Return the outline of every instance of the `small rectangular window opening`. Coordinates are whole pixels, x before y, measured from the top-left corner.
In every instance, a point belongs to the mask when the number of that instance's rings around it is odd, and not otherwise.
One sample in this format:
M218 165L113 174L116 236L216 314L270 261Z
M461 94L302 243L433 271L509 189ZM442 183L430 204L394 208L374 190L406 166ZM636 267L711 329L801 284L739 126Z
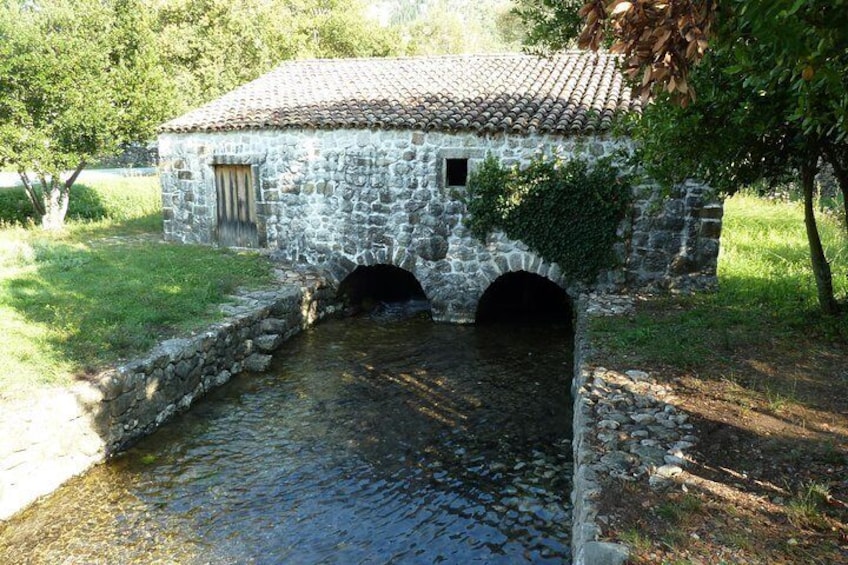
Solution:
M445 161L445 174L446 186L464 186L467 184L468 170L468 158L447 158Z

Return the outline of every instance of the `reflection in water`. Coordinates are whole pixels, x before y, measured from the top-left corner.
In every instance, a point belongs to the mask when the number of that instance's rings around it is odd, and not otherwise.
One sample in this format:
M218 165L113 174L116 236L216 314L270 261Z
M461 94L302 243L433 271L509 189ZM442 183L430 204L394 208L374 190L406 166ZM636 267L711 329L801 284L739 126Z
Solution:
M570 526L570 353L568 331L547 326L518 328L446 326L419 319L387 323L362 318L324 323L284 345L268 375L240 377L118 459L74 481L0 528L0 563L344 563L561 563L569 560L568 533Z

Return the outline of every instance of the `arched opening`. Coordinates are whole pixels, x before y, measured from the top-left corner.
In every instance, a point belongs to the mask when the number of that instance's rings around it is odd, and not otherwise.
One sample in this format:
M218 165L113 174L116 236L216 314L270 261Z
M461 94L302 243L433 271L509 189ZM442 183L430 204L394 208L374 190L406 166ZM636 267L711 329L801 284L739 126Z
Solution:
M381 264L372 266L359 266L342 281L339 287L338 296L343 302L349 314L354 315L365 313L387 317L405 317L421 313L430 314L430 304L422 287L413 274L403 269L390 265Z
M475 320L479 324L502 322L555 322L572 324L571 300L567 293L557 285L544 277L524 271L505 273L494 281L485 291L478 304Z

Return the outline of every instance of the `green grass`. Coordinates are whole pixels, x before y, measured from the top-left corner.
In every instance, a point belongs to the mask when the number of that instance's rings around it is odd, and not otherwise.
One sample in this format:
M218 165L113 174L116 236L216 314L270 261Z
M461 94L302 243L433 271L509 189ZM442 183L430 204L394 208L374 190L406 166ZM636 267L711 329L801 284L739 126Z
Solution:
M220 316L212 306L225 301L225 295L240 286L251 286L270 282L270 265L258 254L242 254L200 246L161 243L161 211L157 179L145 178L89 187L109 214L99 221L71 221L63 232L51 235L36 228L8 226L0 230L0 351L4 369L0 374L0 395L16 396L43 385L66 385L82 374L95 372L112 363L145 351L161 338L201 327Z
M115 179L105 183L85 184L76 182L72 188L67 218L71 221L95 221L104 219L122 222L149 217L160 212L161 208L160 194L157 188L158 184L156 177L128 177ZM29 226L36 220L30 203L22 187L12 187L0 191L0 222L4 225L16 225Z
M787 506L787 516L791 524L798 528L825 529L828 524L823 510L830 496L830 487L824 483L810 482L800 486Z
M835 319L819 314L800 202L775 202L741 194L726 200L718 273L719 292L682 297L668 297L657 300L654 308L639 313L630 320L602 318L592 324L599 343L607 343L611 350L631 352L632 359L687 369L700 369L723 351L730 353L741 345L768 344L770 340L790 336L799 331L811 332L825 339L848 340L848 314ZM848 297L848 240L836 214L819 215L819 225L826 253L831 263L835 293L844 303Z

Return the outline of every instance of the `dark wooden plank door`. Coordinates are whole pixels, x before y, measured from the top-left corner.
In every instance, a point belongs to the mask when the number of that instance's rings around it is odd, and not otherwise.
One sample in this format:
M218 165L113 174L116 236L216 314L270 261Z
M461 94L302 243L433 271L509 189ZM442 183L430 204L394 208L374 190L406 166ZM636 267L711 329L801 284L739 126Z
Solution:
M256 205L251 165L215 165L215 177L217 196L217 219L218 239L219 245L231 247L258 247L258 235L256 217Z

